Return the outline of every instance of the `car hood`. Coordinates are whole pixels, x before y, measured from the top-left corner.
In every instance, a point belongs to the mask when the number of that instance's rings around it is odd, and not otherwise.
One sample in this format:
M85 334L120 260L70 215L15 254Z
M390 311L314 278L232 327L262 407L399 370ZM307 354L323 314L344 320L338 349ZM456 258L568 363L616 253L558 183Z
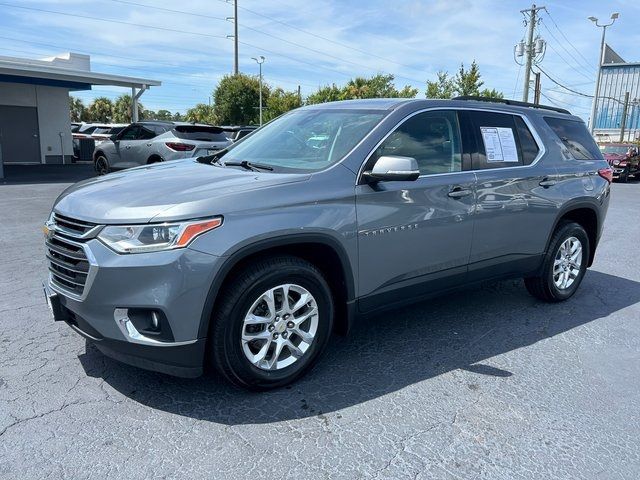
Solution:
M603 155L606 161L610 164L611 164L615 161L619 161L626 160L627 156L622 154L612 153L605 153Z
M70 187L59 196L54 206L54 211L63 215L98 224L140 223L198 218L220 214L238 207L238 197L245 199L259 190L277 188L282 185L309 180L310 174L291 174L248 171L233 167L225 167L199 163L194 158L145 166L82 181Z

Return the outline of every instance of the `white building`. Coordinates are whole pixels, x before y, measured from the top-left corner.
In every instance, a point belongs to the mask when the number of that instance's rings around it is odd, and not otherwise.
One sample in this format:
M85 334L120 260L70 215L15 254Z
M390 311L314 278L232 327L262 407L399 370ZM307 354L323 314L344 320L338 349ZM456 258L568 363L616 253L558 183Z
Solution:
M159 81L93 72L90 66L90 56L81 54L70 53L54 57L38 60L0 56L0 178L2 178L2 164L58 164L71 162L73 151L70 127L69 91L89 90L95 85L110 85L130 88L136 104L140 95L149 87L162 85Z

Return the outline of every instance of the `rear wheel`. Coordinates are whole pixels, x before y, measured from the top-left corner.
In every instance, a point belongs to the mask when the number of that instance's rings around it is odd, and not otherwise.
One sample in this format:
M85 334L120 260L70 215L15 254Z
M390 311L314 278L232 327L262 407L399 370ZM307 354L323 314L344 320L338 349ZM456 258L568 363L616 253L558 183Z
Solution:
M215 367L231 382L239 386L254 389L265 389L279 387L295 381L314 365L328 342L333 325L333 302L330 289L320 271L312 264L296 257L283 257L261 260L249 266L231 280L220 293L221 301L217 303L210 335L210 358Z
M111 170L107 159L104 155L100 155L96 158L94 166L96 171L98 175L104 175L108 174Z
M590 253L590 246L588 237L583 227L575 222L565 222L558 227L552 238L547 252L545 256L541 276L525 278L525 285L530 294L542 300L550 302L558 302L570 298L578 288L585 274Z

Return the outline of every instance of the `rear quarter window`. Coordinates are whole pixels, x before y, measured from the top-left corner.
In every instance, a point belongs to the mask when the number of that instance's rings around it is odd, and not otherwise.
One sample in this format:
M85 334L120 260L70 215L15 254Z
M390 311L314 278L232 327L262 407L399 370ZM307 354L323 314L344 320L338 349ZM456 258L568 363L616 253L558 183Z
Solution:
M226 142L229 140L221 128L211 126L183 125L174 127L174 133L176 137L183 139L216 142Z
M583 122L574 120L554 117L544 117L545 121L558 137L574 158L578 160L601 160L603 157L596 143Z

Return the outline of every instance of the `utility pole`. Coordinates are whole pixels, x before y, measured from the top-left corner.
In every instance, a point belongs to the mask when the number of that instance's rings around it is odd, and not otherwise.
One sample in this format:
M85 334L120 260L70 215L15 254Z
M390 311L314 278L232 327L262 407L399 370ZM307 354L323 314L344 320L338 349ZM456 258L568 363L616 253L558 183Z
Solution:
M605 46L605 36L607 27L611 26L619 16L619 13L615 12L610 16L611 22L607 24L598 24L598 18L592 16L587 18L591 21L598 27L602 29L602 33L598 66L594 98L591 111L591 115L589 119L589 131L593 134L595 127L599 89L601 80L602 66L604 62Z
M541 61L544 55L546 45L544 40L539 37L534 38L535 30L538 23L538 12L541 10L546 10L546 7L536 7L535 3L528 9L519 11L525 16L524 22L529 28L527 34L527 42L522 41L516 45L514 52L517 57L525 56L524 67L524 87L522 93L522 102L529 102L529 91L531 79L531 67ZM539 54L541 58L537 58Z
M539 72L535 72L534 95L534 104L538 104L540 103L541 83L541 73Z
M625 94L623 108L621 123L621 128L619 141L620 143L624 142L624 139L626 124L627 115L629 103L629 93L628 90Z
M301 91L301 87L299 84L297 88L298 101L300 106L302 105Z
M227 38L233 38L234 42L234 65L233 72L236 76L239 72L239 61L238 32L238 9L237 0L233 0L234 6L234 13L233 17L226 17L226 20L233 21L234 25L234 35L227 35ZM227 0L228 3L231 0Z
M234 75L237 75L239 73L238 48L238 4L237 6L238 0L234 0Z
M262 65L265 60L265 56L261 56L257 58L253 57L251 58L258 63L259 67L259 125L262 126L263 122L263 111L262 88Z

